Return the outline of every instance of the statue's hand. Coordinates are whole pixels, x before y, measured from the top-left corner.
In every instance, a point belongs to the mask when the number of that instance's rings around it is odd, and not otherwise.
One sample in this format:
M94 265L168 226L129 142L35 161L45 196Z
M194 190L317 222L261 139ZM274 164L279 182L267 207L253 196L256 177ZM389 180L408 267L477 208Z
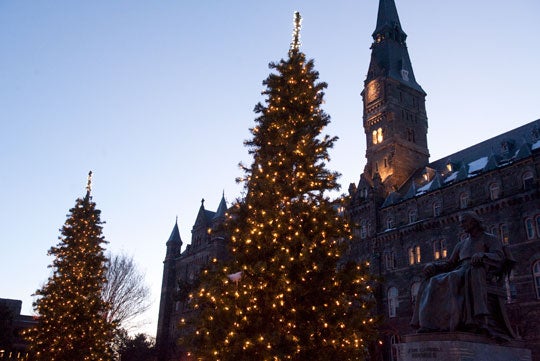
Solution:
M428 278L432 277L436 272L436 268L434 264L432 263L428 263L428 264L424 266L423 271L424 275Z
M483 259L485 255L483 252L477 252L479 253L475 253L471 258L471 264L474 266L482 265L483 263Z

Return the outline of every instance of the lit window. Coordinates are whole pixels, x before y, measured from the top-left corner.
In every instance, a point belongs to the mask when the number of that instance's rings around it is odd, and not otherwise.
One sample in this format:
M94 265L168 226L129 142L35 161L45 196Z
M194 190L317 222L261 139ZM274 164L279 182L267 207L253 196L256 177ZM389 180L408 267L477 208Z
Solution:
M533 220L532 218L527 218L525 221L525 225L527 237L529 240L534 238L535 236L535 229L534 225Z
M522 177L522 181L523 189L526 190L533 189L534 187L534 180L533 173L530 171L528 171L524 173Z
M433 243L433 245L434 259L437 260L447 258L448 254L445 240L438 240Z
M505 224L501 224L499 230L500 228L500 238L502 243L504 244L508 244L509 242L509 235L508 226Z
M408 249L408 253L409 263L410 265L417 264L421 262L421 251L420 246L415 246Z
M416 209L410 209L408 214L409 218L409 223L412 223L417 221L417 213Z
M387 296L388 300L388 307L389 317L396 317L398 304L398 291L396 287L390 287L388 290Z
M433 205L433 213L434 217L436 217L440 216L441 212L441 206L439 202L434 202Z
M383 132L382 128L378 128L378 129L373 131L372 134L372 140L373 144L378 144L382 143L383 139Z
M536 298L539 299L540 299L540 260L539 260L535 262L533 266L533 276L535 284L536 292Z
M460 208L463 209L468 207L469 205L469 194L465 192L464 192L460 194Z
M500 192L500 187L498 183L492 183L489 188L490 195L490 199L493 200L499 199L501 195Z

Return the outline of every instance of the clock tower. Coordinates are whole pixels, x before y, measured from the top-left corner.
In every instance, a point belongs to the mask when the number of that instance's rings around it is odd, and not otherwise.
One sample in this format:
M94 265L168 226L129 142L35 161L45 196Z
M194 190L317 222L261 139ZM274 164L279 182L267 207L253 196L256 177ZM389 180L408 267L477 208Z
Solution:
M394 0L380 0L376 28L372 35L374 41L371 47L371 59L362 94L363 100L363 122L367 145L366 155L367 161L364 171L364 176L372 181L376 175L382 181L386 194L398 189L405 183L415 170L428 164L429 154L427 143L427 117L425 109L425 92L416 81L406 45L406 35L401 26Z

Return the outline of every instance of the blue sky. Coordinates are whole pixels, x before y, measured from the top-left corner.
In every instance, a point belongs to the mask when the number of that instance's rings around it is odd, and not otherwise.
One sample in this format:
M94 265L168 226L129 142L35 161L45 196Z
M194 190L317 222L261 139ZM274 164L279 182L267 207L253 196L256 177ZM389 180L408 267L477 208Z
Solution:
M47 278L52 259L46 255L76 198L83 195L88 170L94 171L93 195L106 223L104 232L112 252L124 251L135 258L153 291L154 306L146 318L152 322L140 330L155 334L165 243L178 216L183 244L190 243L190 231L203 197L208 210L216 210L223 190L229 204L242 193L234 178L242 174L236 164L251 161L242 142L249 137L248 128L254 124L253 106L261 100L262 82L269 74L268 63L286 56L291 37L293 12L298 9L303 17L302 50L314 60L322 81L328 82L325 109L333 119L326 132L340 138L331 154L330 168L342 173L343 192L351 182L357 182L365 164L365 139L362 127L361 91L369 63L371 38L377 16L377 0L275 0L271 2L236 0L164 1L120 0L74 1L0 0L0 231L0 275L0 297L23 300L23 313L31 314L31 295ZM429 120L428 142L432 161L500 133L540 118L540 21L540 3L536 0L452 1L396 0L416 78L428 94L426 104Z

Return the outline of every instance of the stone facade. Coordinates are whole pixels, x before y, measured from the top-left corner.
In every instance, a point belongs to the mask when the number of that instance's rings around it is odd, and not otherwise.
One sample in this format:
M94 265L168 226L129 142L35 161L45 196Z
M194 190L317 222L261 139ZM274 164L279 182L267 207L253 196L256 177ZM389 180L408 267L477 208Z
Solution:
M384 320L382 355L385 360L397 360L391 346L413 330L408 327L424 264L449 257L456 243L465 235L460 229L458 219L463 210L474 211L482 217L487 230L496 235L507 245L518 262L506 284L507 309L515 331L533 351L533 359L540 360L540 329L538 325L540 305L540 119L428 164L427 131L427 119L424 103L425 93L415 80L403 32L393 0L380 0L377 27L373 35L372 56L363 94L364 108L364 127L368 146L366 152L367 164L358 184L351 184L349 188L350 202L348 209L355 228L350 257L370 261L372 272L382 280L377 291L377 312ZM370 89L377 83L377 91Z
M367 142L366 156L367 163L358 183L349 185L350 200L347 211L353 222L354 236L348 256L356 260L370 261L371 270L381 281L377 289L377 313L384 321L381 337L383 341L379 357L386 361L397 361L394 344L413 331L409 325L417 289L422 277L422 269L426 263L449 257L456 243L466 235L460 229L458 219L463 210L473 211L481 216L487 229L507 245L518 262L511 275L506 281L503 293L514 332L519 336L526 348L532 349L532 360L540 360L540 162L540 119L430 163L427 136L428 126L424 91L416 81L406 45L406 35L401 26L394 0L380 0L376 30L373 34L371 61L362 96L364 107L363 123ZM224 198L217 212L207 212L202 204L192 232L192 243L180 254L181 241L176 224L167 244L156 346L160 351L159 361L179 360L175 342L179 335L176 327L185 312L185 294L195 283L198 270L213 258L226 257L226 235L219 230L226 207Z
M177 222L174 226L170 237L166 244L167 250L164 265L157 333L156 338L156 347L158 355L158 361L183 360L184 354L177 344L177 340L182 336L178 328L180 320L190 313L187 302L189 292L196 286L198 274L203 267L211 262L213 258L222 259L227 258L226 249L227 235L223 233L222 226L224 222L227 205L223 196L216 212L206 210L202 201L192 232L191 242L182 253L181 250L182 243L179 232Z

